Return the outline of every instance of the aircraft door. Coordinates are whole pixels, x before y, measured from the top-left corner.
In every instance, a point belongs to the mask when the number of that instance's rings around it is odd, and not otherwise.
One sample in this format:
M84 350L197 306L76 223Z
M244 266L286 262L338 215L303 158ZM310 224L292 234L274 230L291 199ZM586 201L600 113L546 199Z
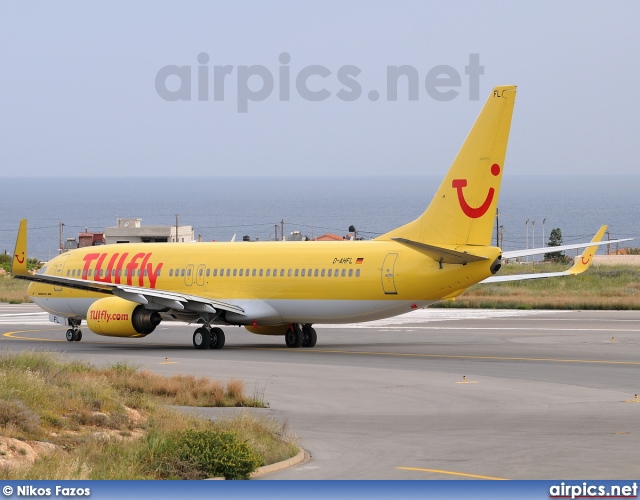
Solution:
M185 285L187 286L191 286L193 285L194 277L194 264L190 264L186 266L185 275Z
M64 268L67 260L69 258L69 254L62 254L59 259L56 263L56 267L54 271L54 275L62 277L63 275ZM54 286L54 291L58 292L62 291L62 287L60 286Z
M381 273L382 286L385 294L397 294L394 278L394 271L395 265L398 255L397 253L390 253L385 257L382 268Z
M200 264L197 269L196 274L196 282L198 286L202 286L204 285L205 277L205 271L206 267L204 264Z

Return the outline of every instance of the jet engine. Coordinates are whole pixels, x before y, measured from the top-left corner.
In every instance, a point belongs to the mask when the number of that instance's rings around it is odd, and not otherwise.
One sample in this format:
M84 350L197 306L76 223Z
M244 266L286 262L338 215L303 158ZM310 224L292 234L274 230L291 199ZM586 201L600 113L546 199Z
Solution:
M87 313L87 324L90 330L99 335L117 337L143 337L152 332L161 321L161 315L156 311L145 310L144 306L118 297L109 297L95 301L90 307Z

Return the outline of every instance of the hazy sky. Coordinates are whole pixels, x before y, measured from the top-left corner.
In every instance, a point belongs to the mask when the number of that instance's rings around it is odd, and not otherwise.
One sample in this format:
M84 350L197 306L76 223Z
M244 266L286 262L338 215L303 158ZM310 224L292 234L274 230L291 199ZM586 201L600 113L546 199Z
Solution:
M0 2L0 159L3 176L124 176L335 175L444 174L494 85L519 85L505 174L636 174L639 154L640 88L640 2L539 1L535 2L417 1L382 2L341 0L332 2L209 2ZM407 65L412 75L398 79L397 101L391 100L387 83L388 68ZM407 81L412 78L419 86L409 91ZM448 79L449 86L433 86Z

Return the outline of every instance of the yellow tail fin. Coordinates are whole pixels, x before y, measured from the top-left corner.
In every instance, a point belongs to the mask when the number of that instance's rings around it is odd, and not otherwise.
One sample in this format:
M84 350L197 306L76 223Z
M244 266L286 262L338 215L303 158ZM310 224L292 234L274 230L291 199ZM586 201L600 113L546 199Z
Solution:
M15 246L11 272L14 276L25 275L28 273L27 268L27 219L21 220Z
M570 274L577 275L587 270L590 266L594 256L599 246L591 246L584 249L579 259L576 259L575 263L567 272ZM602 239L607 229L608 225L603 225L596 234L591 241L594 242L600 242Z
M426 211L417 219L378 238L380 239L403 238L415 241L437 245L478 245L485 246L490 244L494 219L498 200L516 91L516 86L502 86L494 88L441 185Z

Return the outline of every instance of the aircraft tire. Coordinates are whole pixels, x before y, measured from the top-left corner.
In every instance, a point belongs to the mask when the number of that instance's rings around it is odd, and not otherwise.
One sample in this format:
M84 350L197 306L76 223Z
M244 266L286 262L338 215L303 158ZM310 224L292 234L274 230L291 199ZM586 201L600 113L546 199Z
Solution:
M314 328L311 327L311 325L303 325L303 338L302 347L307 348L311 348L315 346L317 341L317 334Z
M80 330L76 330L74 333L74 337L73 340L76 341L81 341L82 339L82 333Z
M302 329L299 324L294 324L289 328L285 334L285 342L287 347L294 348L298 348L302 346L303 340L304 335Z
M201 328L196 329L193 335L193 344L196 349L205 349L209 347L211 338L209 330L203 327L199 327Z
M212 349L222 349L225 344L225 336L224 331L220 328L215 327L211 329L210 336L210 342L209 347Z
M66 340L72 342L70 341L74 341L74 331L73 329L69 329L66 333Z

